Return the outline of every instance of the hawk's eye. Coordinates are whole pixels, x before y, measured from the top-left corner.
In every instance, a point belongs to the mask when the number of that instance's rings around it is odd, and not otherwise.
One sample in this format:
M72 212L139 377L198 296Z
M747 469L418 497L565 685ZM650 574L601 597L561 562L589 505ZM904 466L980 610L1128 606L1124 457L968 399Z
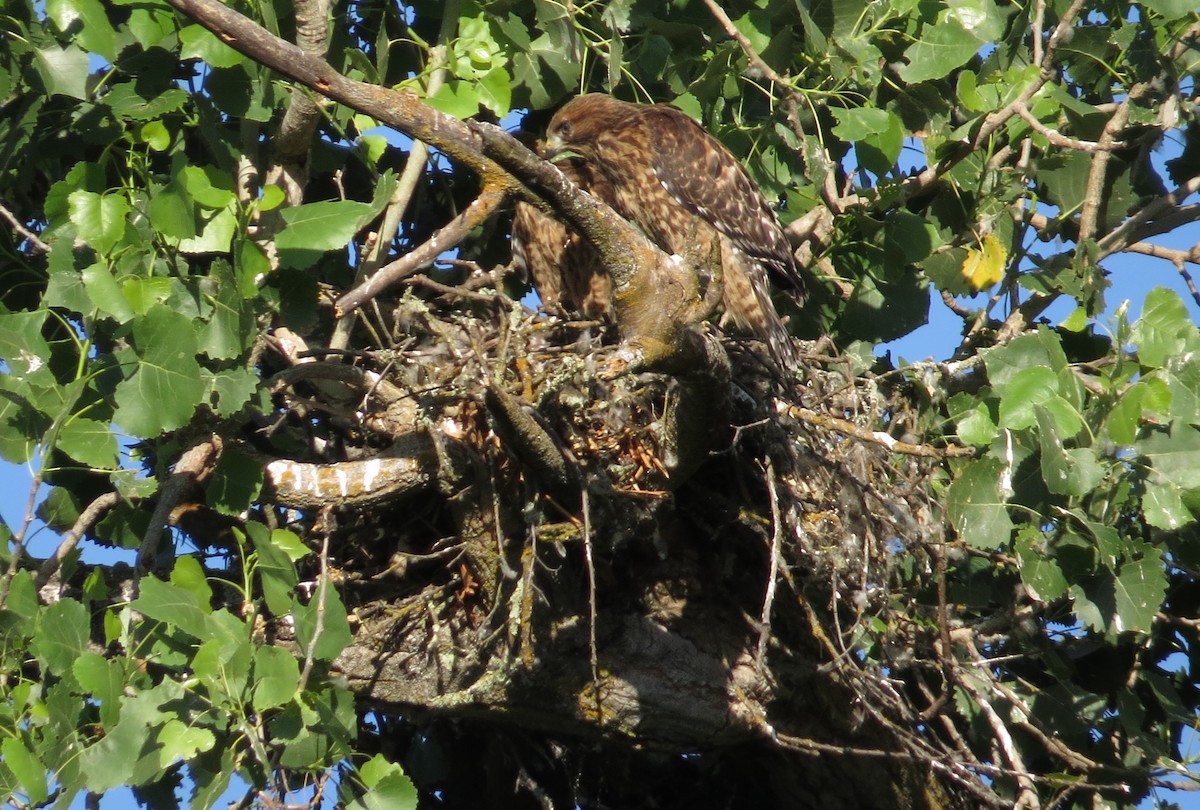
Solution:
M558 129L558 135L562 138L570 138L572 131L572 124L568 121L559 122Z

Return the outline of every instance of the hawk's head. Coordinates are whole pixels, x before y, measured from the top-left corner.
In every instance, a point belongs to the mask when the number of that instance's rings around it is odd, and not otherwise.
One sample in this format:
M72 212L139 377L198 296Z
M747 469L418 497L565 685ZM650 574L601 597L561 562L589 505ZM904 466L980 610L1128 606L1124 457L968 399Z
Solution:
M574 154L588 161L595 159L596 140L600 135L617 127L624 118L637 109L635 105L620 101L604 94L586 94L575 98L562 107L552 118L548 127L543 153L549 161L568 154Z

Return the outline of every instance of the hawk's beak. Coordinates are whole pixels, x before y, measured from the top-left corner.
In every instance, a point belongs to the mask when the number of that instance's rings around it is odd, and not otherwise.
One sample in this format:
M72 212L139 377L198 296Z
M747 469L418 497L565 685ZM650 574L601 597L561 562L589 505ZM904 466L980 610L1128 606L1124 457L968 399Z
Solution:
M542 150L542 155L545 160L553 162L557 158L563 155L566 150L561 138L556 135L552 135L544 142Z

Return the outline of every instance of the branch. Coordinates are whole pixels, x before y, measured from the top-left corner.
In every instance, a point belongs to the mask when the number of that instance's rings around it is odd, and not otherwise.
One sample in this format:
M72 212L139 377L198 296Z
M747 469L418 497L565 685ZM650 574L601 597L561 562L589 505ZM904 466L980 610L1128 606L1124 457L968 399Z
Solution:
M224 446L223 440L214 434L195 443L179 457L172 472L160 486L158 500L137 555L137 568L143 572L151 570L159 544L171 512L190 486L203 482L215 467Z
M35 253L48 253L51 249L49 245L40 239L38 235L30 230L4 205L0 203L0 216L7 221L21 237L28 241L33 249Z
M781 402L777 406L780 413L801 421L823 429L839 432L857 440L885 446L890 452L921 457L940 459L951 457L967 457L975 454L975 448L957 446L937 447L909 443L895 439L891 435L881 431L870 431L844 419L814 412L806 408L788 405Z
M73 526L64 536L55 553L44 561L36 577L36 584L41 589L59 570L63 562L87 532L112 508L120 502L120 493L112 491L98 496L81 512Z
M339 298L335 305L335 316L343 319L392 285L414 274L434 261L440 254L457 245L474 229L493 215L507 198L506 188L485 183L484 189L462 212L427 241L379 270L359 286Z

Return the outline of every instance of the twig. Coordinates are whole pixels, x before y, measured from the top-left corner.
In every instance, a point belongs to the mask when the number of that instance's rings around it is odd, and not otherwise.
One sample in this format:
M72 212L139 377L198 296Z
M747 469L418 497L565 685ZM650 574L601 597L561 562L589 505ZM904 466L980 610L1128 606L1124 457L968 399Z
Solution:
M375 272L382 263L413 197L417 184L425 170L429 153L427 143L415 139L404 168L391 197L374 241L358 269L354 282L356 287ZM444 83L448 72L446 68L446 49L453 36L459 20L457 8L458 0L447 0L437 45L431 50L429 62L430 71L425 87L425 97L430 97L438 91ZM337 321L329 344L336 348L347 348L358 314L351 312Z
M596 719L598 725L602 725L603 717L599 663L598 665L596 582L591 529L590 498L587 488L582 486L581 492L583 523L583 539L586 571L588 580L588 637L591 674L597 714Z
M1156 199L1128 218L1098 242L1101 253L1100 258L1122 250L1130 243L1136 240L1135 231L1142 225L1152 220L1158 215L1176 207L1192 194L1200 190L1200 174L1188 180L1172 191Z
M304 662L298 683L297 692L300 693L304 691L313 668L317 643L324 630L326 607L326 598L329 577L328 572L329 542L331 531L327 530L322 532L322 545L319 562L320 566L316 596L317 604L312 636L304 652ZM332 507L326 507L323 512L331 511ZM322 523L328 522L322 519Z
M786 85L787 81L762 59L748 39L735 25L722 8L713 0L704 0L707 7L729 36L735 40L745 53L751 65L769 80L778 84Z
M427 241L400 258L386 265L360 285L338 299L335 305L336 314L343 318L377 296L393 284L417 272L437 258L440 254L460 243L470 232L493 214L507 198L507 193L502 187L485 185L480 195L471 202L468 207Z
M1106 197L1104 190L1108 166L1111 156L1111 146L1116 143L1114 136L1126 127L1129 115L1131 95L1121 104L1107 122L1102 132L1098 145L1100 149L1094 153L1089 168L1089 172L1079 222L1079 234L1078 241L1081 243L1092 239L1097 231L1098 224L1097 219L1101 203Z
M1031 113L1025 102L1020 102L1015 105L1015 112L1030 125L1033 130L1042 135L1054 146L1075 151L1089 152L1106 151L1112 151L1128 147L1124 141L1111 141L1107 143L1075 139L1064 135L1059 131L1044 124Z
M137 567L140 572L146 572L152 568L156 552L171 512L190 486L203 481L214 468L223 448L223 440L214 434L195 443L179 457L172 472L160 486L158 500L137 554Z
M965 676L955 668L951 667L956 683L973 697L975 703L984 715L1005 760L1009 765L1017 781L1019 789L1019 798L1013 806L1015 810L1026 807L1030 810L1040 810L1040 803L1033 781L1013 740L1010 731L987 697L975 684L969 676ZM987 677L987 671L982 670L983 677Z
M27 538L28 531L34 519L37 495L42 483L42 476L40 471L33 476L27 498L26 507L21 529L14 535L11 541L13 546L8 567L0 581L0 607L4 607L12 579L16 575L24 555L24 549Z
M837 431L857 440L882 445L892 452L907 455L939 459L950 457L963 457L972 455L976 452L974 448L955 446L937 447L900 441L881 431L870 431L842 418L817 413L809 409L780 403L777 407L779 413L809 424L828 430Z
M773 529L768 570L768 579L759 624L759 636L756 653L756 668L761 672L763 668L767 646L771 635L770 622L779 570L783 531L783 521L781 516L773 463L769 456L765 465L765 475L771 506Z
M120 502L122 496L114 490L96 497L80 514L72 527L64 536L55 553L44 561L36 577L36 583L39 588L47 583L61 567L62 563L76 546L89 529L97 523L101 517Z
M442 295L489 304L506 303L507 296L498 291L491 294L477 292L461 286L448 285L438 282L423 274L419 274L402 280L409 285L424 287Z
M27 241L36 253L48 253L51 249L49 245L40 239L38 235L27 228L24 225L7 207L0 203L0 216L4 219Z

